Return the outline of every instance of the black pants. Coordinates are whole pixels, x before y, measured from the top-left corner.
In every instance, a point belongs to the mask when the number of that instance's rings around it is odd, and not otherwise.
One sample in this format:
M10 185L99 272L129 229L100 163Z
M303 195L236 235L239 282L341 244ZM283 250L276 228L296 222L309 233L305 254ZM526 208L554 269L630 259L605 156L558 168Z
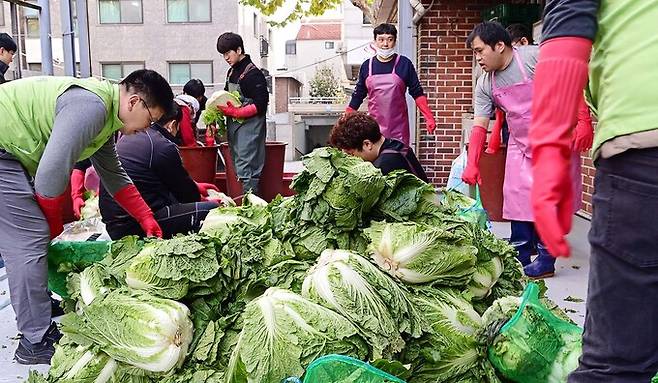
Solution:
M180 233L185 234L191 232L198 232L204 219L211 210L219 206L218 203L209 201L202 202L178 204L165 207L155 212L154 216L163 231L163 238L170 238L176 234ZM139 225L133 219L129 222L123 223L107 223L106 228L111 238L116 240L128 235L133 235L144 236L145 234Z
M579 368L569 376L569 383L613 382L618 383L648 383L658 370L658 148L639 150L632 150L608 159L599 159L596 164L595 191L593 198L593 216L589 239L591 246L590 269L583 349Z

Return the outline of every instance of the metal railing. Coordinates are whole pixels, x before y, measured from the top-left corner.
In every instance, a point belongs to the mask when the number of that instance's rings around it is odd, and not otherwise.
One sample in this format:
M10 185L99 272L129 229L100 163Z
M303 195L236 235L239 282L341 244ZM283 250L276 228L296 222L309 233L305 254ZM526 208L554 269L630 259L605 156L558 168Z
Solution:
M345 102L344 98L340 97L290 97L288 103L291 104L341 104Z

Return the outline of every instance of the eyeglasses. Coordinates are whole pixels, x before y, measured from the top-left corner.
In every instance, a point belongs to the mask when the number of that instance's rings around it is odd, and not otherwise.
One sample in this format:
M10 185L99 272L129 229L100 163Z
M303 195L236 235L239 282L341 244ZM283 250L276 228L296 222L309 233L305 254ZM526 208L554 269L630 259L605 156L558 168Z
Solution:
M149 108L147 104L144 99L140 98L140 100L143 104L147 111L149 116L149 120L150 124L153 124L157 122L153 117Z

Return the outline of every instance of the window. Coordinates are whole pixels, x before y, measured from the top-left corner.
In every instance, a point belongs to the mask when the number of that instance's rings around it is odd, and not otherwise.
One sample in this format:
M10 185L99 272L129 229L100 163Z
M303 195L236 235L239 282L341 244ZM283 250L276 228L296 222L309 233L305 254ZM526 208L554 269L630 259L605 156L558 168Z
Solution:
M258 18L255 12L253 15L253 31L254 37L258 37Z
M42 64L40 63L28 63L28 69L29 71L40 72L42 71Z
M21 8L25 22L25 26L26 36L30 38L40 37L39 18L39 11L31 8L25 7L21 7ZM30 1L30 3L35 3L34 1Z
M169 23L192 22L211 22L211 9L210 0L167 0L167 20Z
M5 2L3 1L1 2L0 3L0 26L4 26L5 24L4 16L4 12Z
M332 41L329 41L325 42L325 49L334 49L334 42Z
M294 40L290 40L285 42L285 51L286 55L296 55L296 41Z
M99 9L100 23L103 24L131 24L129 23L139 24L143 22L142 8L142 0L99 0Z
M144 69L145 66L144 63L130 62L126 62L122 63L107 63L101 64L102 76L107 79L115 81L119 81L135 70Z
M39 20L38 18L26 17L26 34L28 38L38 38L40 35Z
M173 85L182 85L193 78L198 78L205 84L209 84L213 83L212 62L177 62L175 63L169 63L169 82Z

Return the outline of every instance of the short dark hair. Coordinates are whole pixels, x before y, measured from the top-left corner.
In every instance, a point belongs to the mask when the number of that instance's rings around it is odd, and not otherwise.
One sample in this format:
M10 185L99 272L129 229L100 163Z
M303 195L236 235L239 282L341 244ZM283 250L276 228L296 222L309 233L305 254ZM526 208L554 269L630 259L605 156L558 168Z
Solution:
M383 35L385 34L394 36L394 40L397 40L397 30L395 26L391 24L385 23L378 25L373 31L373 35L375 40L376 39L378 35Z
M525 37L531 45L533 41L533 38L529 28L524 24L518 23L510 24L506 29L510 36L512 42L517 41Z
M184 93L196 98L204 96L205 92L205 87L203 83L200 79L191 79L184 85L183 90Z
M473 42L476 37L478 37L493 49L498 42L502 42L507 46L511 47L511 38L509 34L501 24L497 22L484 22L477 25L469 35L467 39L467 45L470 49Z
M366 139L374 143L380 140L382 136L379 125L373 117L363 112L353 112L345 115L340 118L333 127L330 134L330 145L338 149L357 150L361 150Z
M8 51L12 52L16 52L17 50L17 45L16 43L9 34L5 33L0 33L0 48L3 48Z
M160 74L155 71L147 69L140 69L131 73L119 83L124 85L128 91L135 92L141 96L149 107L159 107L163 109L165 114L170 113L174 103L174 94L168 82Z
M225 53L232 50L237 52L237 48L241 48L243 55L245 52L244 45L242 37L240 35L230 32L225 32L218 37L217 44L217 51L221 54Z
M160 125L163 126L169 122L173 120L180 122L183 116L182 111L179 105L173 102L171 108L163 114L161 118L156 122Z

